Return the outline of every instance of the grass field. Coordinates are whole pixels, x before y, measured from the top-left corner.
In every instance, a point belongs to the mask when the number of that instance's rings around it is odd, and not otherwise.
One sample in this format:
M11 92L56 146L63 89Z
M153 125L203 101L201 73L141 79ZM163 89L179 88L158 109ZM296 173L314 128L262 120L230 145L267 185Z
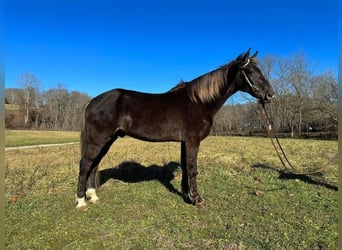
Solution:
M43 144L54 144L58 143L79 142L79 132L67 131L45 131L23 130L5 130L5 147L12 147L25 146Z
M112 147L101 163L98 175L98 195L101 200L95 204L90 204L84 209L76 209L75 196L78 172L79 150L78 145L70 145L5 152L6 163L5 168L6 204L5 227L6 249L330 249L337 249L338 230L337 225L337 163L321 175L301 179L280 177L281 166L268 139L264 138L234 137L208 137L201 145L198 160L198 188L206 202L202 209L185 203L177 192L180 188L181 173L175 162L179 161L179 143L146 143L129 138L119 139ZM337 153L337 141L300 140L281 139L290 159L299 167L319 167Z

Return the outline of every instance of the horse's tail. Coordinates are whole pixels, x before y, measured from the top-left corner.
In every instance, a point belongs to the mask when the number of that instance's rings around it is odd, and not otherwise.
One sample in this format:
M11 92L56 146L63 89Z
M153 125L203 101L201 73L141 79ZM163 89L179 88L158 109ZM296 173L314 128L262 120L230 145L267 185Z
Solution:
M81 159L83 158L86 152L88 144L87 139L87 130L85 118L85 112L88 105L88 103L84 108L81 120L81 125L80 142L80 147Z

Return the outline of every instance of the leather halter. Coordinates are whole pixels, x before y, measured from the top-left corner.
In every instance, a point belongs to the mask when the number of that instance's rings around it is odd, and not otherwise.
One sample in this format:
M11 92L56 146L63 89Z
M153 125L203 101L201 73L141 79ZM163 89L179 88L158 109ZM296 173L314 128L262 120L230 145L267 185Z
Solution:
M250 63L250 59L248 58L246 63L243 65L242 66L242 73L245 78L245 79L250 86L251 87L253 88L254 83L248 78L246 72L245 74L244 68Z

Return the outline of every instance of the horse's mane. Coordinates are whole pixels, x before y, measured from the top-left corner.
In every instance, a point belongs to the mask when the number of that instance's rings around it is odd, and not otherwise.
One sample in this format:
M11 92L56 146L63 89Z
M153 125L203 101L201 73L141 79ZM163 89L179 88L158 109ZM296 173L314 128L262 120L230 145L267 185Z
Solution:
M191 81L187 83L182 81L169 91L175 91L186 88L189 97L192 101L196 102L207 103L211 101L220 95L220 91L227 83L228 72L231 67L232 62L222 66L217 69L198 77Z

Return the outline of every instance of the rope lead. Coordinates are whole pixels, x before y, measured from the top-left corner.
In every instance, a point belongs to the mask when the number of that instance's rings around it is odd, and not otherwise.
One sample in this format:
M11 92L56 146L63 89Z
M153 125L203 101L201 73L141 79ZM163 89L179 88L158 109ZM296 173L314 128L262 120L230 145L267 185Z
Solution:
M265 108L265 107L264 103L260 102L259 103L259 108L260 114L262 119L265 124L266 131L277 154L277 155L285 169L291 174L296 175L310 175L319 173L325 170L329 167L330 167L330 163L336 160L338 155L337 153L336 156L329 160L328 164L327 164L322 167L312 171L306 172L299 172L292 164L289 160L278 139L277 134L275 128L271 125L273 124ZM274 143L273 136L275 139L277 144ZM293 171L289 170L288 165L292 170Z

